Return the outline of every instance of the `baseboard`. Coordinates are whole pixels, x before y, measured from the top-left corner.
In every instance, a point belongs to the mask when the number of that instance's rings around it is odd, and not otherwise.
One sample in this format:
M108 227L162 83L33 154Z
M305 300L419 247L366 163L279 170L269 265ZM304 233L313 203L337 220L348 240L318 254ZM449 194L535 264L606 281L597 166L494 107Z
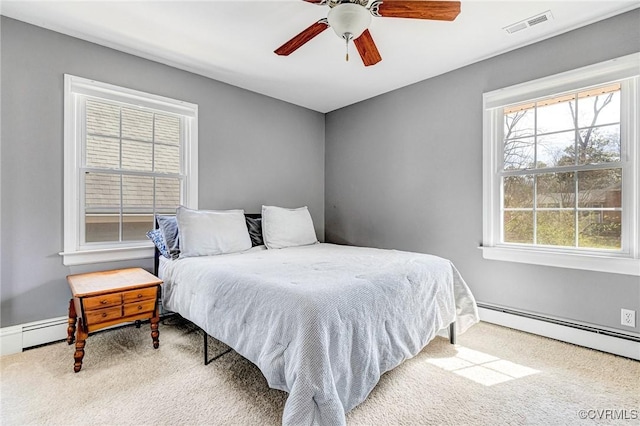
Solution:
M539 335L637 360L640 360L640 342L597 332L597 330L585 330L506 312L485 307L478 307L480 318L483 321ZM0 355L7 355L20 352L27 348L66 339L67 335L68 317L59 317L51 319L33 322L4 328L0 328Z
M633 359L640 360L640 342L633 338L625 338L607 334L605 329L600 332L594 328L587 330L543 320L520 315L516 313L504 312L499 309L479 307L480 320L487 322L547 337L585 347Z
M0 328L0 356L21 352L25 349L32 347L63 340L67 338L68 320L67 316L44 320L8 327ZM161 319L171 313L165 310L159 304L160 316ZM103 329L106 330L113 328L117 328L135 323L124 323Z
M20 352L27 348L66 339L67 335L68 317L59 317L51 319L39 321L3 328L0 329L0 355L7 355Z

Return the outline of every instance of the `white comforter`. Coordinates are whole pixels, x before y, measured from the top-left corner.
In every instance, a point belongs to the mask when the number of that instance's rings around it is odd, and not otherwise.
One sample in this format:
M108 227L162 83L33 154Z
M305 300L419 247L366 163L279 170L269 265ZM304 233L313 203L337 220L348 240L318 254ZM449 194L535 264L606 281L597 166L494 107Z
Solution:
M259 367L271 387L289 392L282 419L284 425L344 425L346 413L364 400L384 373L417 354L440 331L454 321L459 333L478 321L477 309L472 294L451 262L435 256L397 251L322 244L276 250L254 250L240 254L187 258L167 262L162 270L164 306L198 325L210 335L225 343Z

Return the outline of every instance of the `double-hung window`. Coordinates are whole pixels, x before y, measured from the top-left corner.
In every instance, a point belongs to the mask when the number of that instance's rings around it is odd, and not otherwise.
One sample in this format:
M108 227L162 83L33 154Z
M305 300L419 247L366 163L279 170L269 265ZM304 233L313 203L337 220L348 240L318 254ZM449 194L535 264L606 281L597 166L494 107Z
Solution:
M636 275L640 275L640 205L640 185L638 181L640 165L640 150L638 138L640 90L639 84L640 54L629 56L535 81L484 94L484 211L483 254L485 258Z
M152 246L145 233L154 227L154 214L174 214L178 205L197 206L197 106L192 104L68 75L65 75L65 185L64 265L152 257Z

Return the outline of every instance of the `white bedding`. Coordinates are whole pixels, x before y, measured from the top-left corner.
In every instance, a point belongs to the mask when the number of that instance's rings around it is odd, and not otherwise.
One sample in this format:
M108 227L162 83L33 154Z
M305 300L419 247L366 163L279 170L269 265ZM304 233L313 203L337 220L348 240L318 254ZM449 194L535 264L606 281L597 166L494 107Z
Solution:
M163 262L159 271L164 282L163 305L196 324L213 337L225 343L259 367L271 387L289 392L283 415L284 425L344 425L346 413L364 400L384 373L420 352L435 335L455 320L459 334L478 321L477 309L471 292L451 262L435 256L390 250L341 246L325 243L277 250L253 249L247 252L227 255L186 258Z

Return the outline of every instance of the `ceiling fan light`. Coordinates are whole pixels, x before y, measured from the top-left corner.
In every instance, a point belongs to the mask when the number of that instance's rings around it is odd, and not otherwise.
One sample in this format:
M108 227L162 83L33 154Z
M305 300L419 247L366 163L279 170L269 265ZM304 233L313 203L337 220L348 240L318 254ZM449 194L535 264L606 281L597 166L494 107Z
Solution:
M337 5L330 10L327 16L327 19L330 26L336 33L339 37L344 38L345 34L349 34L354 39L358 38L368 27L371 21L371 14L366 8L358 4L348 3L343 3Z

